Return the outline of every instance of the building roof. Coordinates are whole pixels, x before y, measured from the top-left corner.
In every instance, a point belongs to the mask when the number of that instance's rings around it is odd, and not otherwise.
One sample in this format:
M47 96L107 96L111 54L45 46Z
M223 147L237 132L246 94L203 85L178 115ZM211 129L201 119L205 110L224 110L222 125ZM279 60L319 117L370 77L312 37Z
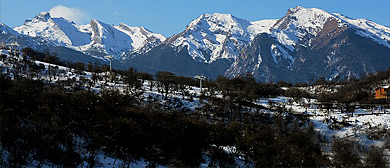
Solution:
M389 85L385 85L383 86L379 86L374 89L376 90L380 88L389 89L390 87Z

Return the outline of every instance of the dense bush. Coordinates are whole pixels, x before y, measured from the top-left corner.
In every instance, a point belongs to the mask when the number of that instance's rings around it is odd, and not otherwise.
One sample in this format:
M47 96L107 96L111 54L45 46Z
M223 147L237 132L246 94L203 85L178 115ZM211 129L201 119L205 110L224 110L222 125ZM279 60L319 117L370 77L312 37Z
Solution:
M335 166L344 167L356 167L361 165L360 159L358 154L357 147L354 143L354 142L346 140L340 139L334 139L334 142L333 142L331 147L334 154L334 164Z
M148 162L149 166L162 165L185 167L195 167L204 162L203 155L208 155L211 160L210 166L234 166L234 157L241 155L257 165L273 166L309 166L323 164L316 160L322 158L314 133L297 127L292 127L292 122L279 122L283 120L265 115L246 115L242 121L211 122L200 115L177 112L164 112L145 106L131 95L121 94L115 90L103 91L101 95L85 90L70 90L60 85L47 85L42 82L28 79L12 80L1 75L0 138L2 153L7 152L8 158L0 163L6 167L19 167L29 165L40 166L44 164L59 165L67 167L75 167L83 162L92 167L98 165L95 158L99 152L103 151L109 156L121 160L126 164L130 164L142 158ZM237 147L236 153L230 153L223 150L224 146ZM305 161L296 163L296 156ZM294 152L293 156L285 152ZM288 160L282 162L276 158ZM263 155L268 151L271 155Z
M65 66L65 63L59 60L59 58L54 54L50 54L48 51L44 52L40 52L36 51L29 47L22 49L22 51L23 55L25 60L28 55L31 59L45 62L53 64Z

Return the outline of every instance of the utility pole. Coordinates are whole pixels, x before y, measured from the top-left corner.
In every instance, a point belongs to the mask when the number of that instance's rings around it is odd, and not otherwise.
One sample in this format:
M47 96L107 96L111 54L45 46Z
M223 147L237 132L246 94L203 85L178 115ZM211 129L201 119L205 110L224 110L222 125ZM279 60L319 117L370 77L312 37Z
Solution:
M194 77L194 78L199 80L200 82L200 92L202 95L202 81L206 79L207 78L203 75L197 75L195 76Z
M105 56L105 58L109 60L110 66L110 73L111 83L113 78L112 75L112 59L113 57L109 55Z
M113 57L108 55L104 57L109 60L110 66L110 74L112 70L112 59Z

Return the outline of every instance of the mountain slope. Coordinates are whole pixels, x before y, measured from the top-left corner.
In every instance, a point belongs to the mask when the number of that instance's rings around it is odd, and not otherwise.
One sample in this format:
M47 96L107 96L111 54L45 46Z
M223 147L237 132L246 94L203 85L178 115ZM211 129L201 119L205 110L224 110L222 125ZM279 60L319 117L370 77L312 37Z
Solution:
M250 22L233 16L229 14L222 14L217 13L213 14L205 14L190 22L184 31L168 39L165 44L173 46L181 50L182 48L186 48L193 59L200 62L210 63L219 59L227 59L233 61L238 55L242 47L248 43L259 33L268 32L270 27L277 21L275 20L267 20L255 22Z
M20 49L26 47L31 47L35 49L39 48L36 46L39 46L43 44L50 44L52 43L41 38L33 38L29 36L24 35L19 33L3 23L0 23L0 45L3 46L7 46L13 49Z
M358 30L358 34L362 36L371 38L378 43L386 46L390 48L390 28L386 27L365 19L352 19L336 13L332 14L320 9L314 8L306 8L299 6L288 10L286 15L277 21L272 27L271 35L288 48L292 50L299 45L307 46L311 46L311 42L309 39L317 36L323 29L326 23L333 21L337 27L352 27Z
M301 42L300 45L310 45L310 40L308 44L303 44L302 42L309 38L316 36L319 31L321 31L325 23L328 19L332 17L332 15L322 10L314 8L310 9L305 8L298 6L288 10L286 15L280 19L272 26L272 30L271 35L275 38L281 43L285 45L289 50L293 51L295 46L298 45L297 43Z
M285 80L293 82L310 81L322 77L331 80L336 78L347 79L359 77L363 74L372 73L381 70L386 70L390 65L390 51L388 37L390 32L388 28L364 19L353 19L347 18L339 14L331 14L319 9L313 8L304 8L299 6L288 10L287 14L272 26L270 34L264 34L254 40L244 49L239 58L226 72L225 75L233 77L249 73L254 75L258 79L262 81L274 81Z
M19 33L15 31L11 28L3 23L0 23L0 34L17 34Z
M29 47L41 52L47 52L55 54L63 61L68 62L68 61L75 62L75 61L80 62L87 63L91 62L101 64L107 64L103 60L95 58L72 49L67 47L59 46L52 41L48 41L48 40L44 38L39 36L33 37L27 35L21 34L4 24L0 22L0 45L4 45L9 47L13 49L17 49L21 50L22 48ZM42 33L36 29L35 30L37 31L31 31L31 35L32 34ZM45 30L45 33L55 30L53 29L49 30ZM54 20L58 18L53 18L52 23L45 23L48 24L53 24ZM34 24L35 28L38 26ZM44 14L40 16L45 16ZM41 17L43 19L46 17ZM30 32L26 32L29 33L30 35ZM58 22L58 20L55 21ZM47 25L42 25L45 26ZM70 32L72 31L67 31Z
M340 14L334 14L334 15L343 21L351 26L354 26L358 31L357 35L358 34L363 37L367 37L372 39L378 43L390 48L390 28L376 23L372 21L364 19L352 19L347 17Z
M48 12L43 12L31 19L26 20L23 25L15 28L14 29L21 34L33 37L41 37L45 39L54 43L59 46L65 46L69 47L74 46L79 46L89 44L91 40L89 38L90 35L87 33L79 31L76 24L63 18L52 18Z
M162 34L150 33L152 32L148 30L143 27L133 27L129 26L124 23L120 23L119 26L113 26L117 29L127 34L133 40L132 44L131 44L133 48L137 49L141 48L148 39L153 38L159 39L161 42L165 40L165 38Z
M295 78L290 75L294 72L292 68L294 61L293 54L289 49L285 47L269 34L263 33L257 36L256 36L254 40L242 50L240 56L230 67L225 73L226 76L231 77L250 74L254 76L257 80L262 81L267 81L267 82L283 80L287 81L291 81Z
M216 14L204 14L189 23L184 31L178 34L168 38L161 44L151 48L148 52L143 54L132 56L132 58L124 62L141 70L144 70L153 73L159 70L171 71L188 76L199 74L203 74L211 78L215 78L219 75L224 74L234 60L236 60L243 47L249 43L258 33L265 32L269 32L269 29L277 20L265 20L254 22L250 22L233 16L229 14Z

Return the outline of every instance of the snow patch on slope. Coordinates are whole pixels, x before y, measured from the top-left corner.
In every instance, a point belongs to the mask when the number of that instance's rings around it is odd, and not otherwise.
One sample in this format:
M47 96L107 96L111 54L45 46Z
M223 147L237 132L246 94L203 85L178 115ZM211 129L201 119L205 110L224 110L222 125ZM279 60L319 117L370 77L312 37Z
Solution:
M69 39L71 41L71 45L74 46L80 46L89 44L91 42L90 35L90 34L82 32L77 28L74 22L71 22L63 18L52 18L53 22L56 23L63 32Z
M288 68L291 69L292 67L293 61L294 63L294 58L284 49L279 45L277 44L272 44L270 48L270 51L272 55L273 59L274 62L279 65L279 61L277 60L280 60L282 58L287 59L289 63L289 64Z
M295 34L293 31L288 31L280 30L281 29L273 31L272 30L271 36L272 36L277 39L278 42L282 44L291 51L293 51L296 44L299 40L299 39Z
M120 31L112 26L101 22L95 19L92 19L91 23L92 33L92 38L93 42L92 42L91 46L96 48L103 49L107 54L112 55L118 59L119 59L118 56L124 51L133 49L132 45L131 44L133 41L130 36L121 31Z
M257 58L257 62L253 70L253 74L254 72L254 71L258 69L259 68L261 63L262 63L261 48L262 47L258 46L258 51L259 53Z
M365 19L352 19L347 17L340 14L334 13L335 17L336 16L345 22L350 24L357 28L358 28L357 34L364 37L370 38L377 42L378 43L390 48L390 44L386 41L390 41L390 28Z
M251 41L257 34L264 33L268 33L269 35L271 27L278 21L275 19L267 19L263 20L251 22L251 24L252 25L248 26L248 31L251 35Z
M132 44L131 44L134 49L137 49L143 46L145 41L149 38L151 37L155 37L159 39L160 41L164 41L165 39L165 37L161 34L153 33L143 27L135 27L129 26L124 23L120 23L119 26L113 26L117 29L123 32L129 36L133 40Z

